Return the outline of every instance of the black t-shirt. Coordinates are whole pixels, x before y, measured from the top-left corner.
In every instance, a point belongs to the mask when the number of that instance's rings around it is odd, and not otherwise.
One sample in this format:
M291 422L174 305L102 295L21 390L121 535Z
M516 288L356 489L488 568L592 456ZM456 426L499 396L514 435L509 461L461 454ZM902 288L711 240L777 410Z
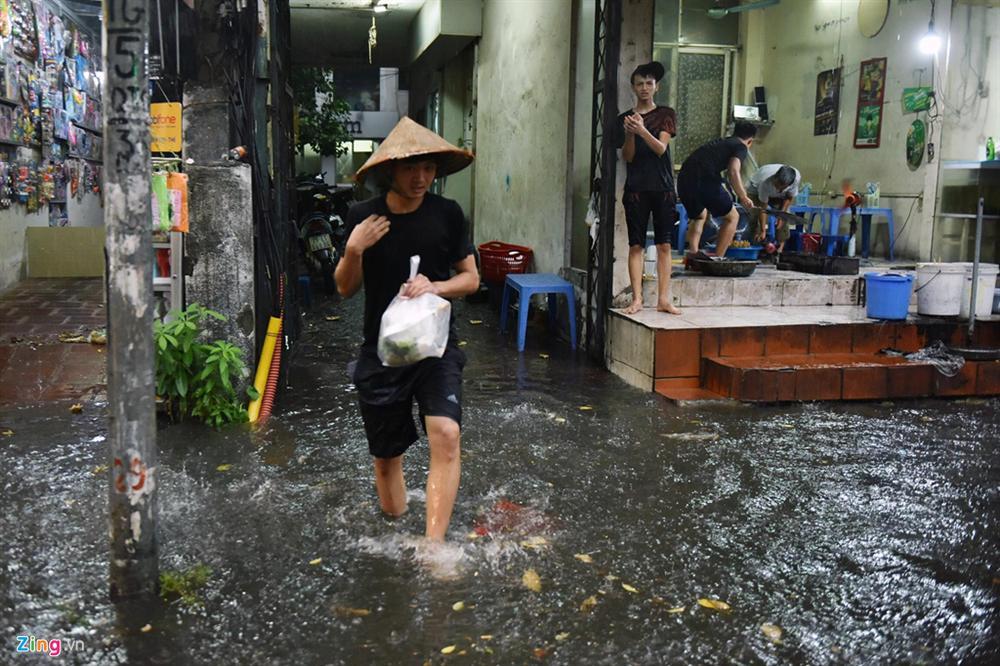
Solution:
M632 161L626 163L627 178L624 189L629 192L662 191L674 191L673 171L670 144L662 156L658 156L641 138L635 137L635 154ZM644 124L653 136L659 138L660 132L668 132L672 139L676 134L676 112L670 107L659 106L642 115ZM617 149L623 147L626 136L623 120L634 112L630 110L618 116L615 140Z
M443 281L449 279L454 264L466 258L471 252L468 225L460 206L452 200L428 192L419 208L411 213L401 214L389 212L384 195L352 205L347 215L346 224L348 236L354 227L371 215L385 215L390 221L390 229L376 244L364 252L362 261L365 296L364 319L364 346L373 348L377 343L382 315L409 276L410 256L420 255L419 272L432 281Z
M748 150L745 144L735 136L712 140L697 149L684 161L681 169L682 173L701 179L708 180L712 179L721 181L721 172L727 170L730 160L734 157L740 159L741 163L745 162L748 157Z

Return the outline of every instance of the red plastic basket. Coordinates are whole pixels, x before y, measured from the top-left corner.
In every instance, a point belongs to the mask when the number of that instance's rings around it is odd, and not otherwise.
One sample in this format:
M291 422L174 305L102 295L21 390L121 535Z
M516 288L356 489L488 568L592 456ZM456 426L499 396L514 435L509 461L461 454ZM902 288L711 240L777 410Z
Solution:
M499 241L491 241L478 246L482 276L483 280L488 283L502 284L508 274L526 273L532 257L532 250L527 247L510 244Z

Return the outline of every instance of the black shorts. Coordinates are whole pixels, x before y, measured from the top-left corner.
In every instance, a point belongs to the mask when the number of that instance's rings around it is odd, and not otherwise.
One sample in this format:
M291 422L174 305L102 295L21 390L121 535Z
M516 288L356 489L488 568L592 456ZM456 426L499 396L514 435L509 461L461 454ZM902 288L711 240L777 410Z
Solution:
M672 191L626 192L623 196L623 204L627 226L629 246L645 246L648 223L651 214L653 220L654 244L670 244L672 237L673 227L678 217L676 209L676 198Z
M697 174L687 173L682 171L678 178L678 192L681 202L684 206L689 219L698 218L706 208L712 217L720 217L726 215L733 207L733 200L721 181L717 179L699 177Z
M363 349L354 372L353 380L359 395L359 404L371 455L378 458L393 458L403 454L419 437L414 422L412 405L415 397L421 421L426 431L425 416L440 416L450 418L460 425L462 416L462 370L466 362L465 353L450 344L441 358L429 358L410 366L398 368L389 368L382 365L374 350Z

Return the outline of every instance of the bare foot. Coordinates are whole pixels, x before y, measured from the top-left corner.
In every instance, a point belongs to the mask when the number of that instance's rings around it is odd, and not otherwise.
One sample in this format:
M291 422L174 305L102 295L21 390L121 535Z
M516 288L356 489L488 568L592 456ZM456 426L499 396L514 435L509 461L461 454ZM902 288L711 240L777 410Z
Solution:
M675 315L681 315L681 310L668 301L663 303L662 301L658 303L657 310L661 312L664 312Z
M643 307L643 304L641 300L633 300L629 306L625 308L623 312L626 314L635 314L641 311Z

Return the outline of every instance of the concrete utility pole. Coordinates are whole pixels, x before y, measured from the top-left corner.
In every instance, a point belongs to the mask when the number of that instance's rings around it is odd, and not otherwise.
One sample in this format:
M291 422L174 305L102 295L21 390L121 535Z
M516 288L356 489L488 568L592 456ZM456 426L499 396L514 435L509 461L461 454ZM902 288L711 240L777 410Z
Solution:
M110 452L110 502L111 536L110 592L112 600L158 592L158 558L155 528L156 503L155 391L153 324L152 259L148 76L145 57L149 36L148 0L104 0L103 43L105 81L104 104L105 225L107 230L109 335L108 360L108 385Z

